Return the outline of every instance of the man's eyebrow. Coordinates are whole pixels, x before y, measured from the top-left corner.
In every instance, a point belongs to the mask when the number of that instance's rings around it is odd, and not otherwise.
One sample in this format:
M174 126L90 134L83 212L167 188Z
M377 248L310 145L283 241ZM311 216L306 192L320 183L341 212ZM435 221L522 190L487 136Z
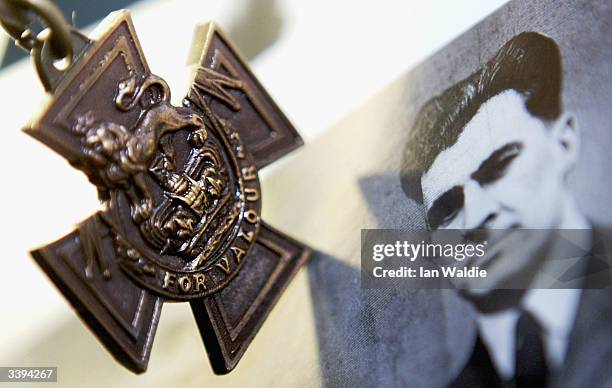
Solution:
M493 151L489 157L481 163L477 169L472 173L470 177L478 182L485 183L490 182L503 173L503 169L508 165L506 164L500 166L499 162L508 154L512 155L510 160L514 158L523 147L520 142L511 142Z
M429 225L433 230L439 227L446 217L463 206L463 188L460 186L455 186L445 192L437 198L427 212L427 218Z

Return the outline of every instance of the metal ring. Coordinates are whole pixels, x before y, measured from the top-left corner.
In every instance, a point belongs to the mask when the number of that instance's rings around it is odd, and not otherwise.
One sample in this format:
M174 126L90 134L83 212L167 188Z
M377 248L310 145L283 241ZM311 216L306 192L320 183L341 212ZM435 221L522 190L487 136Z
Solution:
M21 46L30 51L43 43L42 39L38 37L34 37L30 29L30 25L34 22L33 18L27 16L28 11L32 13L48 26L50 33L44 40L49 41L51 54L58 60L66 58L72 61L73 51L70 36L70 26L65 20L62 13L52 1L48 0L0 0L2 3L0 21L7 31Z

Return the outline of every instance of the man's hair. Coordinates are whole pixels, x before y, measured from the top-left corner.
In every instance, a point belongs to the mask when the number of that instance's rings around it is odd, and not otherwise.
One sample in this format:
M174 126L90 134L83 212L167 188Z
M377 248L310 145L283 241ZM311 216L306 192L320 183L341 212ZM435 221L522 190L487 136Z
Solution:
M522 95L529 113L548 122L557 119L561 113L561 62L559 49L556 43L550 38L535 32L524 32L509 40L492 59L476 72L427 102L420 110L410 131L402 158L401 171L401 179L404 192L410 197L422 203L421 177L431 166L438 154L455 143L466 125L478 111L481 105L491 98L507 90L514 90Z

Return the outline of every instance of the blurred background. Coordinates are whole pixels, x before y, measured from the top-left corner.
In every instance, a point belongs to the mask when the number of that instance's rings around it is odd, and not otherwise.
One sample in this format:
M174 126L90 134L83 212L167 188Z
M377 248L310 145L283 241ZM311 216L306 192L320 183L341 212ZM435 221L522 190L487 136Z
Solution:
M2 131L0 159L3 175L0 197L2 260L0 275L0 366L59 366L59 385L66 386L246 386L320 386L317 336L307 274L302 270L280 301L236 370L227 377L213 376L188 304L165 304L147 374L136 377L117 364L80 322L65 300L28 255L30 250L59 238L98 208L95 190L82 173L72 168L60 157L19 130L33 117L46 97L29 60L4 34L0 34L0 105L2 109ZM307 147L333 128L347 114L368 104L368 98L449 42L503 4L503 0L360 1L240 0L142 0L76 1L57 1L68 19L85 32L89 32L112 10L127 8L131 10L136 30L152 71L166 80L172 89L174 103L178 104L189 86L190 70L186 64L194 30L197 24L212 20L218 22L249 60L255 73L304 138ZM264 199L264 217L270 224L281 226L290 234L301 237L286 219L299 220L299 215L272 213L275 198L287 198L291 183L266 185L292 159L292 155L265 169L261 176ZM318 248L316 239L309 239Z

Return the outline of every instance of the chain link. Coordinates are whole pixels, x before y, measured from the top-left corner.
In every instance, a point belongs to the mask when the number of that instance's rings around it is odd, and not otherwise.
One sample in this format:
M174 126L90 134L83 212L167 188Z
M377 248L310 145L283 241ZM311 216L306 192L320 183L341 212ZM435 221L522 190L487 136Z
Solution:
M39 51L45 44L49 44L50 54L57 60L66 59L70 61L73 55L73 50L70 37L71 26L65 21L62 13L52 1L48 0L0 0L0 24L19 46L28 51ZM33 28L39 22L46 30L39 34L34 33Z

